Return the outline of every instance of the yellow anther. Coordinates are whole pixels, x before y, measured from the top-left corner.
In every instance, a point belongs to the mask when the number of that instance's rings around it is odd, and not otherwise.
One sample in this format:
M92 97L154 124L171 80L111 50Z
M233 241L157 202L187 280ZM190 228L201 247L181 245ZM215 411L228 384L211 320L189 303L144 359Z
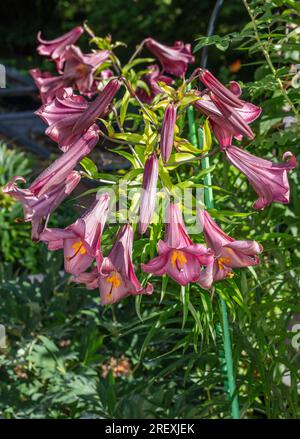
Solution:
M227 265L231 264L231 258L227 256L228 257L222 257L218 259L218 266L220 270L224 270L224 264Z
M75 253L75 256L79 251L81 255L84 255L86 252L86 250L83 245L82 241L77 241L79 242L76 242L71 246Z
M121 284L121 278L119 274L120 273L113 272L112 275L106 278L106 282L110 283L112 284L112 288L118 288ZM110 293L108 294L111 294L111 290Z
M173 250L172 253L171 258L171 262L173 269L175 265L175 262L177 265L177 261L182 269L187 262L187 260L183 252L179 250Z

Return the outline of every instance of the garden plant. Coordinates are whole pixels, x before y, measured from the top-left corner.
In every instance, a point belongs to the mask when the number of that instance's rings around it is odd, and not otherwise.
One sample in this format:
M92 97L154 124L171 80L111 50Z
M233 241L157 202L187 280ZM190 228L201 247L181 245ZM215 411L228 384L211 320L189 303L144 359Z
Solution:
M2 412L5 417L196 417L299 417L298 386L299 354L289 340L289 324L299 312L299 241L298 168L300 60L299 55L299 7L297 2L279 0L244 2L250 21L241 31L221 36L211 34L197 38L194 46L180 40L169 46L148 35L123 64L126 42L114 41L113 36L99 37L87 22L50 41L46 38L47 28L37 35L37 52L53 64L51 72L33 68L30 72L40 93L41 105L35 112L48 126L44 134L57 144L57 157L35 178L30 180L28 166L22 167L17 160L2 186L1 204L8 213L23 206L23 218L18 217L18 234L25 227L34 244L24 238L44 262L42 279L2 271L3 296L0 315L7 327L9 344L0 361L8 388L2 390L4 401ZM206 68L205 52L209 48L223 53L230 47L248 56L248 64L254 71L253 82L238 81L239 63L232 67L233 77L221 70L218 74ZM131 165L111 173L99 172L93 153L105 147ZM14 263L8 233L5 246L1 250L9 263ZM90 52L83 52L80 47L81 40L89 41ZM4 146L2 168L12 155ZM0 218L6 227L13 218ZM289 387L283 382L287 372L290 378ZM197 61L198 52L202 50L202 61ZM12 323L5 319L12 312Z

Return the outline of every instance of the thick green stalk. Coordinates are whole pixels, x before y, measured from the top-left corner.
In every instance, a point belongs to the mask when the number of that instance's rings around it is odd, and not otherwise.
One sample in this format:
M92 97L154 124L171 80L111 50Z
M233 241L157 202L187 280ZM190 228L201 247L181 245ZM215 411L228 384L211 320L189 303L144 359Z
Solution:
M234 374L232 353L230 331L226 307L226 304L223 298L220 298L221 304L221 310L223 323L222 334L223 338L224 354L225 358L221 358L221 362L226 378L224 385L227 393L231 400L231 416L235 419L239 419L239 406L235 383ZM201 144L202 138L202 131L199 129L197 134L193 108L190 106L188 110L189 136L190 140L196 147ZM205 190L204 194L206 207L213 208L213 194L211 184L212 181L210 173L207 173L204 178ZM209 157L205 157L201 162L202 168L205 169L209 168ZM198 139L196 138L198 133Z
M223 298L220 296L222 318L223 322L223 326L222 333L224 350L225 358L221 358L223 369L225 374L227 374L227 379L225 383L225 386L230 398L232 399L231 406L231 414L234 419L239 419L239 410L238 397L236 393L236 389L234 375L233 361L231 343L230 331L228 318L227 313L226 304ZM207 173L204 177L204 181L205 187L204 192L205 204L207 208L212 209L214 206L212 186L212 181L211 174ZM209 162L209 157L206 157L201 161L202 169L208 169L210 165ZM198 143L201 144L202 136L202 130L198 128Z
M238 395L236 389L234 374L233 361L231 341L229 323L227 313L226 304L223 298L220 298L223 323L223 340L225 357L227 372L229 395L232 400L231 403L231 414L233 419L240 419L240 414L239 408Z

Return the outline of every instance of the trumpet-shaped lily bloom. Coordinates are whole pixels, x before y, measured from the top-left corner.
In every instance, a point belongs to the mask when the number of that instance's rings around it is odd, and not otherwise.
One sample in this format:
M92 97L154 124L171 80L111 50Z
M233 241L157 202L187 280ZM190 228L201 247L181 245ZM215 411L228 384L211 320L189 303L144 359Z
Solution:
M163 92L162 91L158 83L158 82L162 82L168 85L170 85L174 82L172 78L161 74L158 65L152 65L148 67L148 72L141 76L141 80L145 82L149 90L146 90L142 88L137 88L136 93L139 99L144 103L151 104L155 96Z
M232 276L232 268L239 268L257 265L260 261L257 255L261 253L263 249L262 246L255 241L247 240L243 241L235 240L222 231L220 227L215 223L207 212L199 209L197 213L200 224L202 225L203 231L207 245L215 252L215 259L213 265L210 266L210 274L214 282Z
M57 95L55 99L50 103L44 105L34 113L38 115L49 125L46 131L47 135L56 142L63 151L67 151L82 135L86 131L91 128L96 131L98 128L95 122L96 118L102 116L106 111L108 106L120 87L120 82L117 80L111 80L99 94L93 102L89 103L82 97L74 94L72 88L67 88Z
M168 222L166 225L165 240L158 241L158 250L159 256L154 258L146 264L142 264L143 271L159 276L166 274L178 283L184 286L191 282L198 282L206 287L210 286L207 282L207 274L204 266L210 266L213 262L213 252L201 244L194 244L191 240L186 230L181 213L177 205L171 203L168 212Z
M41 32L39 32L37 38L40 44L37 48L38 54L50 58L55 61L58 71L61 72L65 59L66 49L77 41L84 31L83 27L78 26L61 36L55 39L49 41L45 40L41 37Z
M47 228L40 234L40 240L48 243L48 250L64 249L64 265L65 271L77 276L84 272L91 264L95 258L97 251L100 251L100 246L101 238L108 212L109 206L109 197L106 192L97 200L86 213L73 224L64 229L53 228L51 229Z
M148 227L151 222L155 208L157 186L158 174L158 160L155 153L152 153L148 158L145 165L143 178L140 208L139 229L141 234L145 233Z
M84 55L78 47L72 45L66 50L65 57L65 63L63 73L59 76L53 76L48 72L43 73L38 69L29 70L40 92L41 99L43 103L48 103L52 101L57 94L61 92L64 88L75 86L83 95L92 96L97 90L96 85L96 81L94 78L94 73L101 64L107 60L110 54L110 51L104 50Z
M22 189L17 186L16 181L26 182L22 177L16 177L2 189L3 191L22 203L24 212L25 221L32 221L32 236L34 240L37 240L42 229L43 219L48 217L53 210L59 205L66 196L70 194L77 185L80 179L80 174L71 172L83 157L87 155L94 147L98 140L98 134L90 130L83 135L69 151L63 154L37 177L29 187L28 189Z
M73 132L74 125L83 112L87 110L88 106L88 102L81 96L75 95L72 88L68 87L61 90L52 101L43 105L35 112L43 121L49 125L45 133L54 141L57 142L59 146L63 151L67 151L71 145L75 143L80 136L80 134L76 135ZM97 125L91 124L92 129L97 130Z
M111 304L129 295L136 295L143 294L150 295L153 291L153 286L148 283L144 289L135 275L134 267L132 261L133 231L130 225L126 223L120 230L118 234L114 245L108 256L104 258L100 265L98 262L99 278L99 285L101 301L101 305Z
M64 180L80 161L84 157L89 154L98 142L98 135L94 130L89 130L66 152L63 154L39 175L29 187L30 191L36 195L40 196L47 192L51 187L60 183Z
M51 102L55 97L55 96L63 90L63 88L67 86L66 82L63 76L52 76L50 72L41 72L40 69L30 69L29 72L34 80L37 87L39 89L41 101L45 104Z
M167 107L165 111L163 121L161 133L160 146L161 154L163 162L167 163L170 157L172 151L174 140L174 132L176 120L177 111L174 103L170 103Z
M179 77L183 76L186 72L189 63L194 63L195 59L191 52L191 44L185 44L181 41L176 41L173 46L168 46L161 44L155 40L151 38L146 38L144 42L149 50L153 53L160 62L163 68L163 70L174 75Z
M242 172L248 179L253 188L259 197L253 205L253 208L258 210L262 209L273 202L277 202L287 204L289 200L290 191L287 172L293 170L297 165L296 157L290 152L284 153L283 158L286 162L277 164L265 159L259 158L235 146L232 145L223 149L229 162Z
M79 47L71 45L68 49L65 56L66 61L63 73L66 82L74 83L80 92L88 96L93 95L96 91L96 82L94 78L94 74L101 64L108 60L110 54L110 50L103 50L87 54L83 54Z
M261 112L261 108L251 103L241 100L242 106L238 108L222 103L218 98L213 95L203 94L199 100L194 103L194 107L209 118L209 122L218 141L221 146L230 146L232 143L232 139L234 136L237 140L241 140L244 135L250 138L254 138L254 135L248 124L250 124L260 116ZM239 85L235 82L231 80L230 87L231 91L238 96L240 96L241 92Z
M228 89L210 72L206 69L199 69L199 76L201 81L212 93L218 97L221 102L228 105L233 107L242 108L243 105L238 95L240 93L239 86L234 82L235 90Z
M42 195L39 191L33 191L30 186L29 189L22 189L18 187L16 183L19 181L25 183L26 181L23 177L17 176L12 179L12 181L2 188L3 192L9 195L18 201L23 205L24 217L25 222L32 222L32 240L38 240L41 233L45 227L45 223L50 215L75 188L78 184L81 178L79 172L73 171L62 181L49 187L47 191L43 191Z

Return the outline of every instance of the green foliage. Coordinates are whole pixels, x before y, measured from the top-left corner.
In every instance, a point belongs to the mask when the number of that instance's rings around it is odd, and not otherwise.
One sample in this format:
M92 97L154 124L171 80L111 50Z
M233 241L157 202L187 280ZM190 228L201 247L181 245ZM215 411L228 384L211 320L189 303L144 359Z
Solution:
M21 205L2 192L1 188L6 183L11 180L13 176L20 175L29 178L36 161L31 157L17 149L9 149L3 141L0 145L0 228L1 232L0 249L0 261L4 264L8 263L16 270L24 269L28 270L32 273L38 273L43 266L42 260L43 260L45 249L31 241L31 225L22 221L23 214ZM63 222L70 221L73 212L60 209L54 215L52 219L54 225Z
M59 0L54 3L46 0L29 0L25 3L18 0L10 0L8 6L5 0L0 4L0 12L2 19L2 25L0 31L1 50L2 56L9 64L13 63L19 67L32 67L32 57L39 67L44 60L34 54L36 46L36 33L41 30L45 31L45 36L50 39L87 20L89 24L95 31L97 35L113 35L116 40L125 41L132 50L144 37L152 36L170 44L177 40L192 41L194 37L200 33L206 34L207 20L198 17L209 17L212 6L210 1L189 0L188 7L185 0L155 0L131 1L129 6L127 0L117 0L106 2L102 0L79 0L75 2L70 0ZM221 14L218 26L218 31L224 33L238 30L241 22L246 23L247 17L241 2L226 2ZM122 61L126 61L127 51L122 48L117 50ZM240 18L239 23L235 22L237 14ZM220 65L217 58L216 65Z
M183 124L178 123L176 138L178 149L172 159L172 167L159 165L160 181L173 194L179 187L204 188L206 173L211 172L215 203L212 215L217 218L225 232L239 239L254 239L264 246L260 266L236 271L233 278L217 285L213 293L202 290L197 284L182 288L166 277L159 279L137 272L143 284L150 279L156 289L152 297L129 298L115 305L99 309L98 293L70 283L68 277L60 272L62 265L61 254L42 252L42 256L31 257L32 261L39 259L39 264L24 266L43 275L36 278L28 277L27 273L16 273L15 261L30 253L29 231L22 229L28 238L21 247L19 225L4 217L3 224L4 260L13 263L0 268L0 322L6 326L9 346L0 353L0 415L6 418L171 418L230 418L230 403L224 392L223 354L219 328L221 324L220 296L225 300L231 322L235 371L242 418L300 418L297 390L297 379L299 375L299 354L291 346L289 325L293 316L300 314L299 189L299 171L291 176L291 203L287 205L274 204L258 214L251 208L255 196L243 175L224 161L222 154L214 155L209 170L199 170L199 149L181 140L188 136ZM286 124L285 116L295 118L299 112L299 95L292 65L298 62L299 33L293 31L299 24L299 7L295 1L261 1L249 2L252 19L241 31L198 40L198 49L208 44L222 51L231 48L250 62L254 77L243 85L243 95L264 108L262 118L253 125L257 137L251 141L245 140L242 145L255 154L276 160L288 149L297 153L299 138L299 123ZM110 120L103 123L107 133L117 144L113 151L129 160L132 166L128 172L100 173L91 159L81 161L82 170L88 178L113 184L123 177L132 186L140 183L145 156L152 152L157 141L156 122L160 125L163 111L170 98L187 103L192 95L183 87L177 95L173 87L164 87L164 93L142 112L127 92L116 105L122 131ZM142 238L134 242L134 260L137 266L155 255L157 242L163 234L162 225L151 226L150 239ZM12 168L1 183L20 170L24 158L4 149L0 167L5 169ZM140 86L144 67L137 63L124 65L123 74L136 86ZM203 136L202 149L210 149L214 140L204 119L197 118ZM104 254L110 249L118 227L113 226L105 231L102 241ZM62 1L60 5L73 21L76 16L76 4ZM160 6L149 20L158 19L157 15L176 2L160 2ZM4 199L3 215L12 215L15 205ZM281 380L287 370L292 376L291 388L284 385ZM226 81L235 77L223 68L220 73ZM136 196L128 203L133 212L137 205ZM92 0L81 4L92 9L96 3ZM95 39L94 44L104 44L103 40ZM204 241L200 234L195 241ZM116 15L115 26L120 24Z

